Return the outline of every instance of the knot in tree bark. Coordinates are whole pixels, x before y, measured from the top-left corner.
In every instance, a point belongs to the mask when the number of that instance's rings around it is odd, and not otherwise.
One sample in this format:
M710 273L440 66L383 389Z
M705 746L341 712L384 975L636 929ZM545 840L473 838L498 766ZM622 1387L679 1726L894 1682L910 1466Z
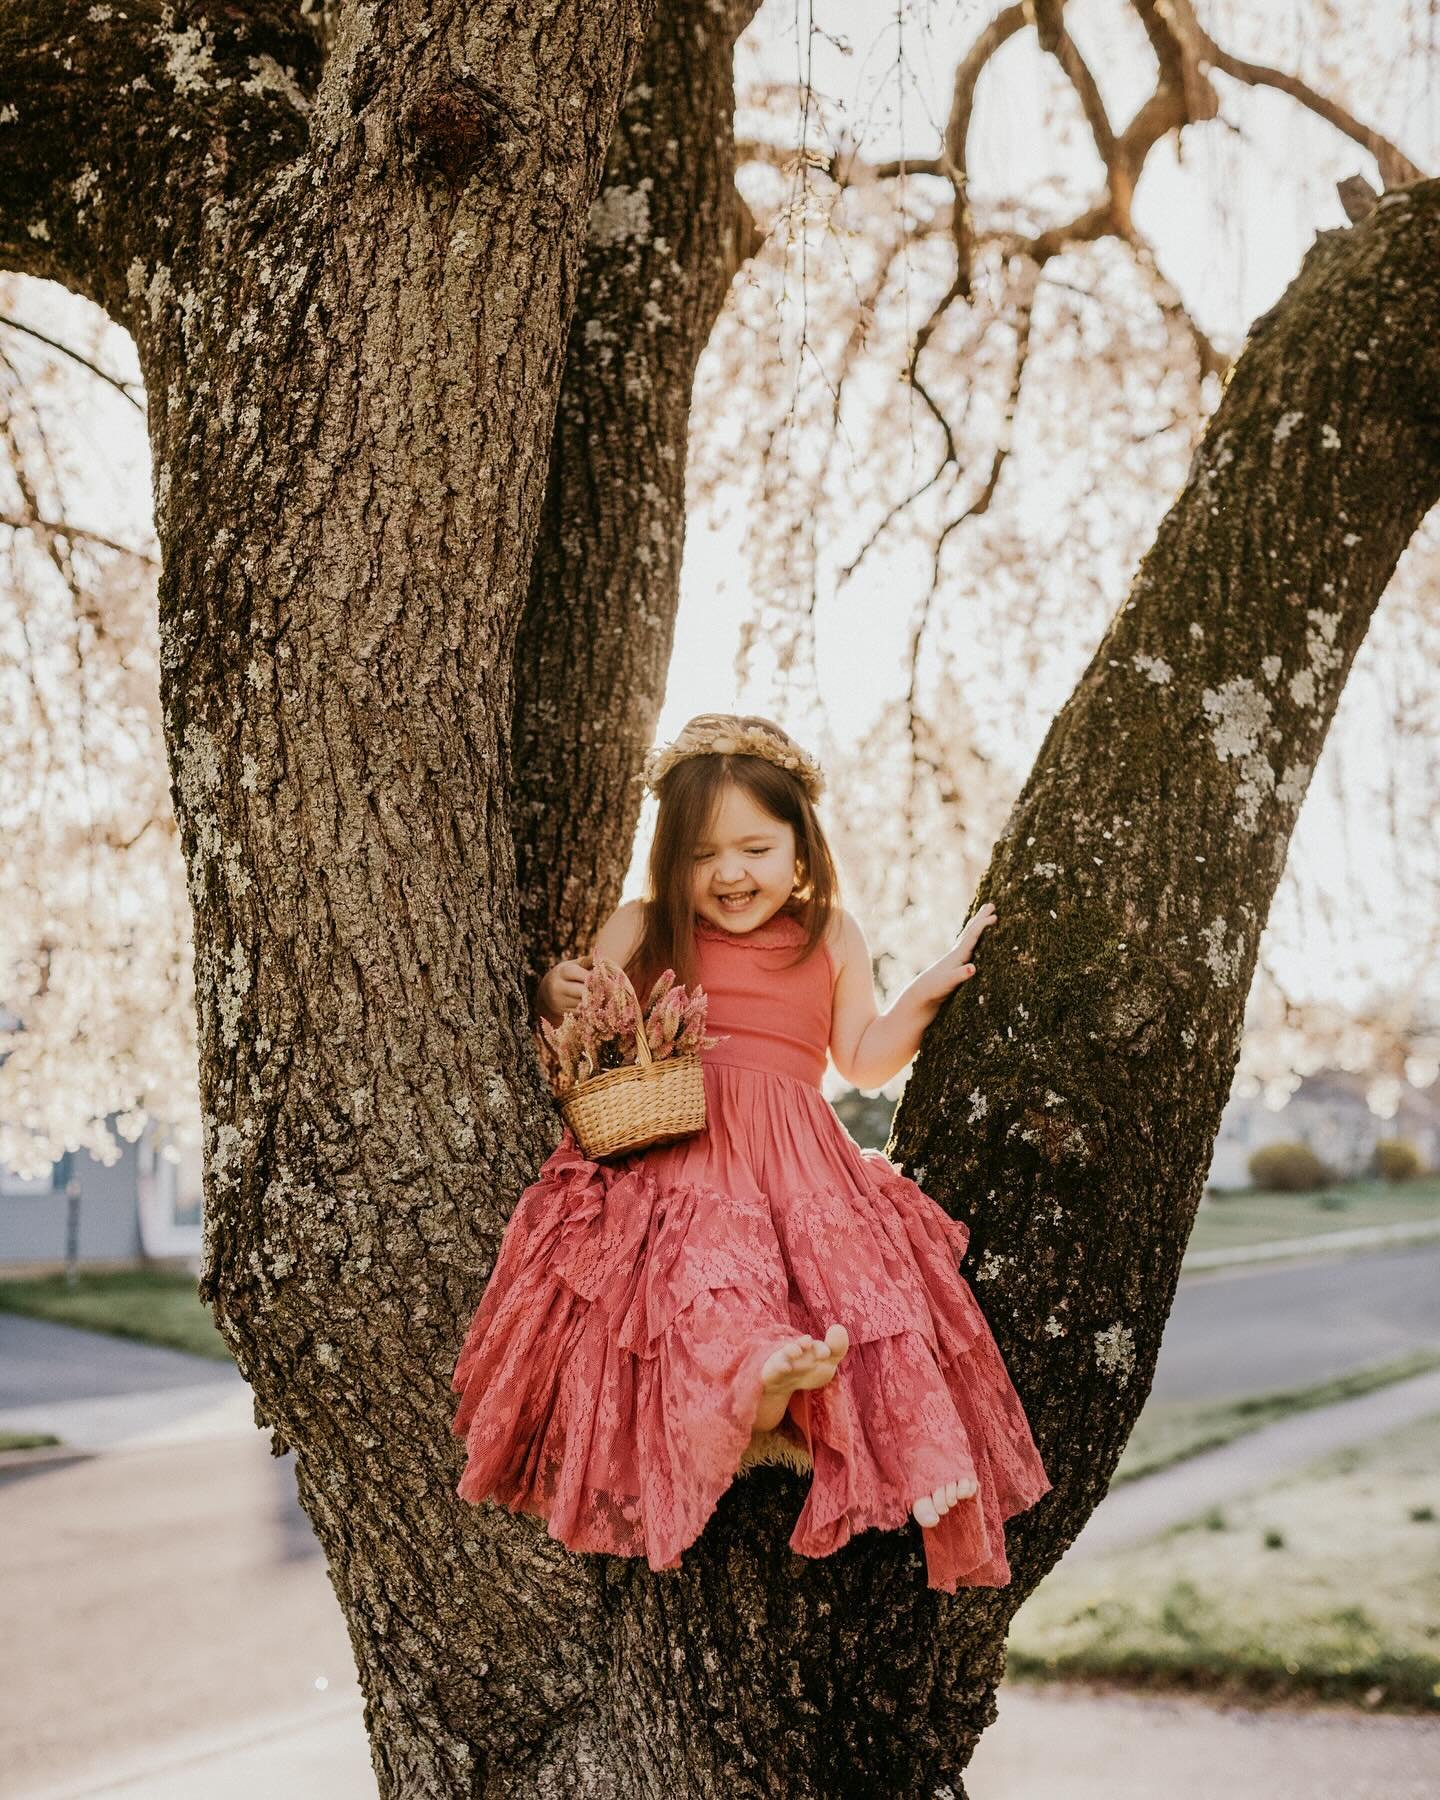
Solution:
M485 162L510 162L520 151L529 130L528 121L503 93L467 75L423 90L406 109L401 122L404 136L416 160L443 175L453 193Z

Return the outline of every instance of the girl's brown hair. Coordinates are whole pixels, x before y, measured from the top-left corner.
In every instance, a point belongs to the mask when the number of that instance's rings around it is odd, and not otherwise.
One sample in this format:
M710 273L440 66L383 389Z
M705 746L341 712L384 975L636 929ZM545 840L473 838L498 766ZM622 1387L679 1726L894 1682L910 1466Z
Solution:
M811 955L823 939L839 900L839 881L834 859L808 793L795 774L755 754L707 752L676 761L657 783L658 815L648 861L643 933L625 967L643 1002L648 988L665 968L674 970L677 981L688 987L696 980L693 877L694 848L707 831L727 783L744 789L765 812L792 827L795 835L797 868L794 890L780 910L800 920L807 930L791 968ZM752 715L736 716L739 726L763 726L789 744L794 742L775 722Z

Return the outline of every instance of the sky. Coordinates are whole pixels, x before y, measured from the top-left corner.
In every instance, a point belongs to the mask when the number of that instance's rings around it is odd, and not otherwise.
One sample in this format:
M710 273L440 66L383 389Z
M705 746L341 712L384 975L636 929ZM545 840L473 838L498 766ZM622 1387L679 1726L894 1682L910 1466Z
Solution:
M1283 95L1244 93L1245 128L1254 141L1242 149L1221 132L1192 132L1180 165L1168 140L1151 154L1136 195L1136 218L1204 328L1232 339L1284 292L1316 230L1346 223L1329 179L1297 183L1283 172L1328 165L1335 155L1334 133ZM849 116L870 122L867 145L873 158L933 154L945 118L952 67L990 10L976 5L906 7L932 20L933 30L875 28L896 9L863 0L764 8L747 40L759 67L776 79L794 78L802 63L794 21L808 16L855 47L845 56L821 35L811 41L811 79L821 90L842 100ZM695 711L741 709L747 698L730 675L743 619L755 602L745 582L739 520L720 531L697 519L689 526L675 653L659 732L668 737ZM818 630L816 662L828 708L861 730L902 686L908 611L876 603L884 578L853 582L845 596L826 598ZM1039 54L1025 33L1004 48L979 86L970 140L975 191L1020 192L1044 177L1050 164L1042 121ZM1112 120L1124 120L1143 97L1151 66L1141 57L1120 54L1113 34L1114 0L1067 7L1067 22L1099 81ZM1231 203L1220 241L1197 215L1198 194L1224 186ZM1433 85L1417 104L1432 143L1440 141L1440 100ZM897 104L896 39L903 41L913 81ZM1374 176L1372 162L1357 148L1340 152L1345 167Z
M1356 172L1378 185L1373 160L1286 96L1216 78L1227 124L1191 129L1178 159L1172 137L1152 151L1136 193L1135 218L1201 326L1230 346L1291 282L1316 232L1347 224L1333 182ZM865 151L874 158L933 154L944 117L953 65L991 10L974 5L909 7L903 31L894 27L895 8L848 0L808 7L765 7L742 47L741 62L777 80L794 79L810 46L810 75L818 89L842 102L848 119L866 122ZM689 522L673 662L657 735L663 741L699 710L760 710L789 721L762 680L742 688L732 672L742 624L757 603L747 579L739 516L718 527L702 514ZM880 561L840 594L825 593L817 610L816 667L825 724L856 737L903 688L916 567ZM1344 785L1360 799L1342 806L1323 765L1309 792L1294 846L1319 890L1333 889L1340 914L1353 905L1336 851L1345 844L1370 883L1381 950L1388 929L1396 958L1413 938L1413 907L1433 918L1434 896L1402 893L1379 804L1385 772L1366 747L1384 741L1381 731L1361 729L1351 735ZM1020 193L1043 181L1053 165L1042 114L1041 55L1028 32L1007 45L981 79L970 138L973 192ZM1143 37L1114 31L1115 0L1071 0L1066 21L1100 84L1111 121L1124 122L1149 90L1153 69ZM1292 995L1364 1003L1364 983L1344 955L1318 941L1296 913L1294 946L1270 942L1271 960ZM1413 157L1440 151L1440 84L1426 82L1416 61L1396 60L1385 70L1386 124ZM1094 646L1048 664L1029 713L1017 771L1022 776ZM1352 677L1341 706L1357 720L1377 707L1375 689ZM1314 36L1305 6L1287 4L1266 13L1270 26L1283 14L1303 46ZM642 893L648 811L624 889L626 898ZM1380 20L1400 10L1387 0L1369 12L1377 61L1383 57ZM808 18L854 47L846 56L826 36L801 30ZM903 42L909 78L898 106L897 40ZM1228 12L1213 5L1201 11L1218 36ZM1240 54L1256 51L1232 30L1223 39ZM1280 63L1286 41L1271 34L1268 55ZM1218 192L1226 198L1218 211L1204 202Z
M1366 156L1281 95L1254 93L1220 81L1229 125L1187 133L1182 162L1169 141L1151 154L1137 195L1135 216L1203 325L1229 343L1284 290L1316 230L1345 223L1333 185L1336 174L1374 171ZM740 71L785 81L807 72L820 91L840 103L871 156L933 153L947 103L950 71L989 10L975 5L908 5L897 29L895 7L840 0L813 5L765 6L741 49ZM792 719L761 682L741 689L732 671L742 625L757 605L740 544L743 519L720 523L701 512L689 525L675 651L657 737L669 737L695 711L751 708L780 712L802 733L810 714L799 694ZM816 645L819 697L829 729L858 737L902 687L915 568L881 560L840 594L825 593L817 613ZM981 82L971 140L974 191L1020 193L1045 180L1051 151L1042 113L1041 57L1028 32L1008 44ZM87 471L85 522L123 537L150 505L148 461L135 413L95 385L94 467ZM1147 89L1151 68L1142 38L1114 31L1118 0L1071 0L1066 20L1100 81L1112 119L1125 119ZM1413 63L1380 70L1391 109L1386 121L1413 155L1440 146L1440 97ZM1381 810L1369 805L1344 818L1317 777L1296 843L1359 842L1362 863L1381 881L1388 861L1384 840L1363 841ZM1090 652L1080 645L1072 658L1047 664L1027 718L1018 771L1020 776ZM81 342L93 313L52 286L28 283L22 317L73 342ZM1337 961L1317 970L1302 948L1285 978L1343 994L1346 969ZM103 360L123 374L138 374L130 339L116 329L105 336ZM624 894L638 894L647 833L644 820ZM1307 8L1288 2L1266 12L1267 26L1283 14L1297 32ZM1374 703L1353 680L1342 704L1353 711ZM1200 208L1200 196L1220 190L1227 198L1220 217ZM1387 0L1367 15L1373 22L1397 8ZM1352 766L1348 775L1364 790L1368 771ZM1218 32L1224 8L1203 9Z

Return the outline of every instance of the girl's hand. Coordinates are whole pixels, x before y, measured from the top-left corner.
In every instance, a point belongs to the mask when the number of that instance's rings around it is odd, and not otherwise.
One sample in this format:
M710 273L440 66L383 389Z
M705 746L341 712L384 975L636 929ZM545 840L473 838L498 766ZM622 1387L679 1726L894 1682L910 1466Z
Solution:
M584 993L588 974L593 965L593 955L587 955L581 958L563 961L551 968L539 982L536 994L537 1011L554 1022L579 1005Z
M971 958L981 935L997 916L994 906L988 901L981 905L967 923L954 947L916 979L922 985L924 996L933 1001L941 1000L957 987L975 975L975 966Z
M968 960L984 930L997 918L996 910L992 903L985 901L967 923L956 944L954 953L961 956L962 961Z

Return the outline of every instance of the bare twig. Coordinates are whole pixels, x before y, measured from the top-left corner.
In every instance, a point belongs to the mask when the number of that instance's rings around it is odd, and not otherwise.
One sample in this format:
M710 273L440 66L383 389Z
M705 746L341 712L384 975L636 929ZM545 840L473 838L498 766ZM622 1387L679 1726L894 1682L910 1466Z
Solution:
M37 517L26 517L0 513L0 527L18 531L25 530L47 539L60 537L92 543L158 570L159 560L157 556L111 539L103 534L67 521L52 521Z
M1195 45L1202 60L1247 85L1270 87L1289 96L1374 155L1386 189L1422 179L1425 172L1382 134L1358 120L1342 106L1315 90L1297 76L1234 56L1217 44L1199 23L1189 0L1168 0L1178 29Z
M25 323L7 315L0 315L0 324L11 329L29 336L71 359L97 377L111 385L142 414L147 410L143 399L137 399L129 390L131 385L116 377L72 348Z

